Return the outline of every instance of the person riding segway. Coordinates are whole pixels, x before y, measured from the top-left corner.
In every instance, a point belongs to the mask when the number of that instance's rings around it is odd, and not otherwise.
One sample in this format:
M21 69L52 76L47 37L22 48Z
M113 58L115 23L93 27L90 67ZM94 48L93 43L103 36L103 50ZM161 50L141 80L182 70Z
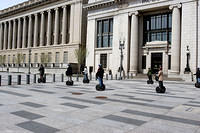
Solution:
M193 75L196 75L196 80L195 87L200 88L200 68L197 68L196 74Z
M99 81L99 83L100 84L96 85L96 90L99 91L104 91L105 89L105 85L103 83L104 69L103 69L101 64L99 64L99 67L96 74L96 79L100 80Z
M40 74L40 78L38 78L38 83L42 83L41 82L45 83L46 81L45 77L44 76L45 70L42 64L41 65L39 69Z
M147 74L148 77L147 84L153 84L154 83L152 79L152 72L151 68L149 68Z
M72 68L70 64L68 64L67 70L66 73L67 78L68 76L68 81L66 81L66 85L73 85L72 74Z
M160 86L156 87L156 92L159 93L165 93L166 89L164 85L163 87L163 74L162 67L160 67L158 74L158 79L159 85Z
M83 79L83 83L89 83L88 74L87 66L85 66L84 69L83 73L84 77Z

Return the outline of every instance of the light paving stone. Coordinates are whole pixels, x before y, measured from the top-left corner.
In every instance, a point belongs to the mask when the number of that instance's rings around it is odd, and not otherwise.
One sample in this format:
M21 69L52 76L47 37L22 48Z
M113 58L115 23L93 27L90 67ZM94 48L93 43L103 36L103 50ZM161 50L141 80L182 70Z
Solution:
M14 125L0 125L0 129L1 133L34 133L32 132L27 130Z

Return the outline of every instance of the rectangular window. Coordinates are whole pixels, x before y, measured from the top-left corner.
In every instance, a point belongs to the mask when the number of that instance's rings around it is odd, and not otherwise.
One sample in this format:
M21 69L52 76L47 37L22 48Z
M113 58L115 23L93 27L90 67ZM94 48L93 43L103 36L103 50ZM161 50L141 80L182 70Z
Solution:
M10 62L10 55L8 55L8 65Z
M56 52L55 61L55 63L61 63L59 62L60 54L59 52Z
M172 14L169 14L168 17L168 28L172 28Z
M142 69L146 69L146 56L142 56Z
M48 54L48 62L49 64L52 60L52 53L50 51Z
M101 54L100 57L100 65L101 63L103 68L107 68L107 54Z
M171 70L171 55L168 55L168 69Z
M23 63L26 63L26 54L23 54Z
M97 48L106 47L112 47L113 33L113 18L109 19L99 20L97 22Z
M68 52L65 51L64 53L63 62L64 64L68 64Z
M156 29L161 29L161 22L162 24L161 19L161 15L158 15L156 18Z
M13 56L12 60L13 58L12 62L14 65L15 61L15 55L13 55Z
M34 58L34 63L38 63L38 55L39 54L35 53Z
M168 28L167 27L167 14L163 15L162 16L162 29Z

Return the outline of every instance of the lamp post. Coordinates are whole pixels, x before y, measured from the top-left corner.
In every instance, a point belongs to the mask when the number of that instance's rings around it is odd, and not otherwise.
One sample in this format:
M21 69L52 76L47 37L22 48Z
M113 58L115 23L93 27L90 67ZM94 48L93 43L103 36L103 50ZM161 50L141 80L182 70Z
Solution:
M119 43L119 49L121 50L120 61L120 78L118 79L122 80L122 75L121 74L123 66L121 65L123 65L122 61L123 63L123 50L125 47L124 48L125 41L123 40L124 41L120 40Z
M31 57L31 48L29 48L29 61L28 74L32 73L30 71L30 69Z
M189 67L189 58L190 54L189 47L188 45L186 51L187 61L185 71L186 72L191 72L190 68Z

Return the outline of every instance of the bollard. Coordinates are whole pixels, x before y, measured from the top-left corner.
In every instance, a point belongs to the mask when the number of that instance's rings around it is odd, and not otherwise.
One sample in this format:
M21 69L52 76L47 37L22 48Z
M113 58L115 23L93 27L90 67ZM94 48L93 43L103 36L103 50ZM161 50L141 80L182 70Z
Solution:
M131 73L131 79L133 79L133 73Z
M106 74L106 80L108 80L108 74Z
M8 85L11 85L12 83L12 75L8 75Z
M33 83L36 83L36 74L34 74Z
M64 82L64 74L61 74L61 82Z
M30 84L30 75L28 73L26 76L26 84Z
M117 75L116 73L115 78L117 81Z
M53 74L53 82L55 82L55 74Z
M1 85L1 74L0 76L0 87Z
M127 79L129 79L129 73L127 73Z
M113 74L111 74L111 80L113 80Z
M21 75L18 75L17 78L17 85L21 85Z
M77 72L77 76L76 80L78 83L79 79L79 74Z

